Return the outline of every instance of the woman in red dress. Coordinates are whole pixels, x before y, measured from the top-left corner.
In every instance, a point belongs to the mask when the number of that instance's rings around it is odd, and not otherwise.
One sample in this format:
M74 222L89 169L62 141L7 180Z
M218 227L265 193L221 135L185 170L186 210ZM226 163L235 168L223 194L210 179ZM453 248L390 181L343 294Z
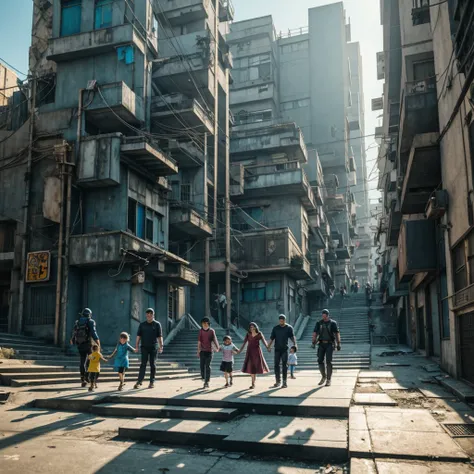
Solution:
M263 335L260 331L256 323L251 322L249 325L248 332L242 346L239 351L239 353L243 351L244 347L248 342L248 346L242 372L245 373L250 374L252 383L250 390L255 388L256 375L261 374L268 373L269 369L260 346L260 341L262 341L265 347L268 349L268 345Z

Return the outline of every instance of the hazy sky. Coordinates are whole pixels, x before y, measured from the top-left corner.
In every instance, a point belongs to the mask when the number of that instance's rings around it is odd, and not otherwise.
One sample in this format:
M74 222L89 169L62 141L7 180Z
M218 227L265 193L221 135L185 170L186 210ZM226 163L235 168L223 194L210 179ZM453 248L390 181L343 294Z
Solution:
M344 0L346 15L350 19L352 27L352 40L360 42L363 59L363 70L366 117L366 134L372 134L377 124L377 112L371 112L371 99L382 95L382 87L383 81L377 81L376 72L376 52L381 51L383 47L382 40L382 28L380 23L379 0ZM24 73L28 73L28 50L30 42L32 7L32 0L2 0L2 14L0 18L0 57ZM236 21L271 14L278 32L308 25L308 8L337 2L333 0L233 0L236 12ZM377 154L376 147L368 151L368 166L369 172L373 168ZM376 188L375 171L371 176L370 189ZM374 138L369 136L366 140L367 148L374 145Z

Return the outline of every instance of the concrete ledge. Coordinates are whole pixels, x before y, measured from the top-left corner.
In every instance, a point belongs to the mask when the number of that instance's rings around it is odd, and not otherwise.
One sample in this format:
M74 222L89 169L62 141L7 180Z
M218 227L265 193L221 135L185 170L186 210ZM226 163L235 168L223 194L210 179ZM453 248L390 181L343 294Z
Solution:
M461 381L450 378L442 378L439 379L442 386L449 391L465 402L474 402L474 389L469 386Z

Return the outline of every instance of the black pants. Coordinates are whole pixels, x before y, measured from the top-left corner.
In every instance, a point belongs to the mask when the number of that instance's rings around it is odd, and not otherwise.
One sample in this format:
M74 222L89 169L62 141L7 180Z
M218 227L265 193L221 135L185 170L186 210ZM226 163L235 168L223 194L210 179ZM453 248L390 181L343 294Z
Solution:
M89 361L88 357L91 353L91 345L89 344L82 344L77 346L80 357L80 369L81 381L85 381L88 380L88 373Z
M201 351L200 354L200 365L201 377L207 384L210 380L211 374L211 364L213 356L212 352Z
M323 376L331 379L333 369L332 362L334 348L333 343L326 343L320 342L318 349L318 362L320 371Z
M283 382L286 383L287 379L287 375L288 369L287 365L288 361L288 350L275 350L274 357L274 363L275 377L278 384L281 380L280 365L281 362L283 368L282 373L283 371Z
M157 346L141 346L141 363L139 372L138 383L142 383L144 379L147 365L148 361L150 365L150 383L154 382L156 374L156 359L158 350Z
M99 377L99 373L97 372L90 372L88 373L89 381L90 383L95 384L96 384Z

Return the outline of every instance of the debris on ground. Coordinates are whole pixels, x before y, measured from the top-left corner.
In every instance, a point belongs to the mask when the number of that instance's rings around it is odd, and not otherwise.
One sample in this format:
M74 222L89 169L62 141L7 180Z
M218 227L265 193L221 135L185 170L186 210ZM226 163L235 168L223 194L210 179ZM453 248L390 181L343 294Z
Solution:
M385 351L377 355L380 357L381 357L400 356L413 354L413 352L410 352L401 350L395 351Z
M4 348L0 347L0 359L10 359L14 356L15 352L13 349L9 348Z

